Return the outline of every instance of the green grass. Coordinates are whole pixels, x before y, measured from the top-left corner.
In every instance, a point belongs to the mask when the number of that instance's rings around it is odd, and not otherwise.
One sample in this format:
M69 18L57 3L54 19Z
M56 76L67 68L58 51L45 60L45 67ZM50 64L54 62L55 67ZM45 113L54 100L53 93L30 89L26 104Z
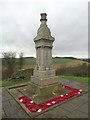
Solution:
M6 87L7 86L11 86L23 84L28 82L30 80L22 79L17 79L19 80L14 81L16 80L6 81L8 80L0 81L0 86ZM71 80L83 83L90 83L90 76L89 78L87 77L83 77L69 76L59 76L59 78L69 80Z
M23 79L19 79L15 81L15 80L6 81L8 80L6 80L2 81L2 85L0 82L0 86L4 87L8 86L19 85L25 83L29 82L28 81L28 80Z
M75 59L69 59L65 58L67 59L63 58L53 58L52 61L53 64L62 64L70 62L71 62ZM36 64L36 58L25 58L25 64L33 64L31 65Z
M84 83L90 83L90 77L82 77L78 76L80 77L72 76L59 76L60 78L65 79L76 81Z
M30 65L36 64L36 58L25 58L25 64L32 64Z
M2 85L2 81L0 79L0 88Z
M65 59L61 58L63 59L59 58L53 58L52 61L53 64L63 64L74 61L73 59Z

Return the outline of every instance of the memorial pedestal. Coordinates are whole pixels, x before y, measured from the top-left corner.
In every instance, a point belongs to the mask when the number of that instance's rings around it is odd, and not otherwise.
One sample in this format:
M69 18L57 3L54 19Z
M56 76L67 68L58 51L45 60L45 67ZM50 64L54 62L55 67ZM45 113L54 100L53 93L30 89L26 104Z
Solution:
M34 82L32 82L31 81L28 83L28 85L30 89L34 94L37 94L38 96L43 97L43 96L52 95L54 91L56 93L60 90L60 85L58 84L58 82L54 82L57 81L57 77L56 76L54 81L54 78L51 79L51 78L49 79L50 78L46 79L46 82L45 79L44 80L40 80L38 78L35 78L32 76L32 79L37 81L37 79L38 79L39 82L38 82L39 84L36 84ZM50 84L47 84L47 81L49 81ZM53 82L53 83L52 82ZM51 84L52 83L52 84Z

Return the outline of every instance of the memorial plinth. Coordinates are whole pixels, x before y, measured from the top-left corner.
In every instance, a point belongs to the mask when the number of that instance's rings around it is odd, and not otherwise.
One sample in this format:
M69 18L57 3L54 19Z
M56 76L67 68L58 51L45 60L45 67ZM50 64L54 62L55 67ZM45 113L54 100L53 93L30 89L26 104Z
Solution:
M52 53L53 43L55 39L55 38L51 36L51 34L50 30L47 25L46 23L47 21L46 17L47 15L46 13L42 13L41 16L41 20L40 18L41 23L40 27L37 32L37 36L34 39L36 51L36 67L35 67L33 76L31 76L31 81L29 82L29 86L32 92L36 94L38 94L38 96L45 96L53 93L54 92L58 92L58 91L60 87L58 83L58 76L55 76L55 70L52 69Z

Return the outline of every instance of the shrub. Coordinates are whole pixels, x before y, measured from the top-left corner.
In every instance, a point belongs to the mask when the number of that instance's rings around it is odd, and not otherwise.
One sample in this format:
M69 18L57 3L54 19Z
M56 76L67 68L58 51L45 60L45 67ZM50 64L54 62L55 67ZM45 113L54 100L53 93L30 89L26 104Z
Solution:
M89 66L85 63L82 63L84 64L74 67L68 67L62 66L56 70L56 75L67 75L80 76L90 76L90 74L88 72L90 68L90 66L89 68L90 64Z

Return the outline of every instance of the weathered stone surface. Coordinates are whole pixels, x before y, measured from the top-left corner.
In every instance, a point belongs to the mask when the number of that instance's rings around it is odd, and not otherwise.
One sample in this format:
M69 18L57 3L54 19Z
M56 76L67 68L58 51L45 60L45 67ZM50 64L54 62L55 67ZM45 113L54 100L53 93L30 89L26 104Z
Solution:
M63 108L68 111L71 112L78 108L78 105L75 104L71 102L69 103L65 102L67 103L62 104L61 107L62 108Z
M26 118L30 118L30 115L29 117L23 109L21 109L17 111L17 118ZM24 117L22 117L22 116L23 116Z
M68 118L88 118L88 114L86 114L77 110L74 111L67 115Z
M14 88L13 90L13 94L12 95L16 96L14 98L10 95L12 94L8 94L10 93L6 90L8 89L3 89L2 99L3 97L2 106L2 117L5 118L28 118L29 116L25 113L27 112L23 111L22 107L15 101L16 97L18 99L19 96L20 98L21 94L20 95L18 91L17 93L17 89L16 92Z
M46 18L47 14L46 13L42 13L41 16L41 20L40 18L41 23L40 27L37 32L37 35L34 39L34 41L36 41L43 38L43 39L46 38L44 39L54 40L54 39L51 35L50 29L48 27L46 23L47 19Z
M46 18L46 14L44 13L42 13L41 16L41 24L39 29L38 30L36 38L34 38L35 45L36 49L36 70L41 70L42 71L47 69L51 69L52 61L52 51L53 43L54 39L51 35L50 29L48 28L46 23L47 19ZM42 17L42 16L44 16L44 20Z
M80 107L77 109L80 111L87 114L89 113L88 110L88 103L87 102Z
M60 87L58 83L49 85L47 86L42 86L44 87L31 83L33 82L29 82L29 87L32 92L36 94L38 94L38 96L46 96L52 94L52 93L57 91L57 93L60 89Z
M59 77L55 76L55 70L52 69L52 53L53 43L55 39L55 38L52 37L51 34L50 30L47 25L46 23L47 19L46 18L47 14L46 13L42 13L41 16L41 20L40 18L41 23L40 27L37 32L37 35L34 39L36 50L36 67L35 67L33 76L31 78L30 89L42 96L42 94L45 95L47 95L51 93L51 90L49 93L49 84L50 85L54 86L54 84L57 84L58 87L58 78ZM50 86L50 88L53 92L54 87L52 87ZM44 90L47 91L46 94L45 94ZM46 86L48 86L48 89L47 87L43 87ZM36 86L36 90L35 88ZM45 89L47 88L47 90ZM44 88L41 88L42 87ZM58 91L58 88L57 89Z
M86 102L89 100L88 93L85 93L87 94L83 94L82 96L79 96L79 99L85 103Z
M3 108L2 115L3 113L3 118L28 118L32 119L29 117L35 118L33 117L40 118L55 118L53 119L58 118L63 118L67 119L72 118L87 118L89 113L88 112L88 93L86 93L80 96L67 101L65 103L58 105L55 107L51 108L47 111L46 111L39 113L32 113L29 111L28 110L29 114L26 113L27 109L25 106L24 109L20 106L22 105L19 101L17 103L16 99L16 97L18 101L18 96L19 97L23 95L26 95L28 97L32 98L31 96L31 92L29 91L29 87L27 90L27 87L23 86L22 87L18 87L18 89L16 88L10 88L11 93L13 96L14 97L10 97L10 95L7 91L7 89L4 89L3 92L3 100L2 105L3 103L2 108L3 106L2 110ZM49 100L51 98L45 97L39 97L39 99L37 100L34 99L37 99L37 97L33 99L33 101L35 100L36 103L39 104L44 102L45 101ZM75 81L71 81L72 85L76 84L75 83ZM69 86L69 82L67 82L69 80L66 80L67 86L68 84ZM75 100L73 103L72 101L75 99ZM14 108L14 109L12 112L11 110ZM83 83L79 84L81 86L82 84ZM25 93L29 93L27 95ZM6 98L8 97L8 99L4 99ZM7 108L7 109L4 108L8 107ZM63 80L62 83L64 82ZM85 87L87 86L86 84ZM21 90L20 92L18 91ZM62 92L61 94L63 94ZM9 109L10 107L10 111ZM61 80L60 81L61 83ZM27 91L28 89L28 92ZM60 91L61 93L61 90ZM76 107L77 106L79 107Z
M34 83L36 84L34 85L44 86L53 84L58 83L58 77L56 76L48 78L44 78L42 79L41 77L41 79L37 77L33 76L31 78L31 82Z
M41 24L39 29L38 30L36 38L34 40L36 48L36 69L34 70L44 71L48 69L49 70L48 73L51 69L52 61L52 51L53 43L54 39L51 35L50 29L47 27L46 20L47 22L46 15L47 17L46 13L42 13L41 16ZM36 76L37 75L35 71L34 75Z
M87 101L88 101L87 97L85 101L79 98L81 97L78 97L78 98L72 99L70 102L75 104L79 106L85 104L87 99Z
M66 115L70 113L66 110L60 107L57 107L53 109L49 111L48 111L41 115L36 118L61 118Z
M42 79L51 77L55 77L55 70L51 70L47 69L49 70L34 70L34 76L38 77Z
M2 108L2 118L6 117L4 110Z

